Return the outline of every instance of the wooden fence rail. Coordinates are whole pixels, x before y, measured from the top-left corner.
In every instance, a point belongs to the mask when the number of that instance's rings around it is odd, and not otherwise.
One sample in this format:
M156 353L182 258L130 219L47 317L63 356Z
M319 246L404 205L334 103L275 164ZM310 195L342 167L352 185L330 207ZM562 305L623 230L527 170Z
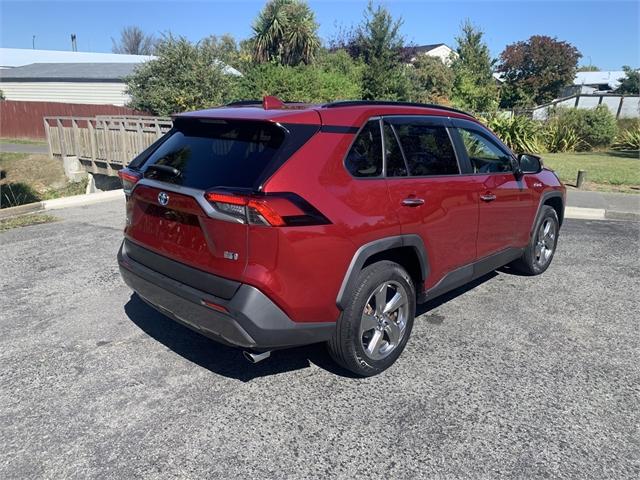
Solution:
M57 157L76 156L89 172L110 175L115 175L117 170L125 166L141 152L172 127L172 119L157 117L117 116L77 117L72 116L59 116L55 117L44 117L44 127L49 149L49 153L52 158Z

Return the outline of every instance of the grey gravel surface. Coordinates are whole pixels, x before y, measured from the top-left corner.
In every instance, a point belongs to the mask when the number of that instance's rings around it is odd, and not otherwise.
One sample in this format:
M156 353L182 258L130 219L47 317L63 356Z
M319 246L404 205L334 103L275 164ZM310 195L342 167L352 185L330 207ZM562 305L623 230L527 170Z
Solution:
M446 478L638 478L640 474L640 336L638 326L640 275L638 223L568 220L562 231L558 253L548 273L531 279L500 271L421 309L407 349L393 368L371 379L353 379L332 364L321 345L278 352L262 364L249 365L238 351L218 345L164 318L135 298L119 278L115 256L121 237L124 209L119 201L56 212L62 221L0 233L0 478Z

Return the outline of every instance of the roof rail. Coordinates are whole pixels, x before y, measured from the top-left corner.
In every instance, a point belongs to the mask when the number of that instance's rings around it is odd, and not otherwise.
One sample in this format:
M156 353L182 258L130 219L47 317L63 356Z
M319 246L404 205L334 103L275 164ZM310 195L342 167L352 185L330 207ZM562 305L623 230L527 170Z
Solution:
M237 100L239 101L234 101L226 104L223 106L241 106L258 105L262 104L262 100Z
M434 104L429 104L413 102L392 101L376 100L350 100L346 101L339 101L328 103L321 106L324 108L333 108L357 106L402 106L426 108L431 108L454 112L470 116L470 117L475 118L470 114L464 111L450 107Z

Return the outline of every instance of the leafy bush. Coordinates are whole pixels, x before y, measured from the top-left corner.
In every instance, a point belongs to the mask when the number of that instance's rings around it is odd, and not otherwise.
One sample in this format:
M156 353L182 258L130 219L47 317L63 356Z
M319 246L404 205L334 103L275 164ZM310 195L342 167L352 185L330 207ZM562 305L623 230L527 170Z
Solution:
M588 150L609 147L614 140L617 132L616 120L609 110L605 105L600 105L593 109L556 109L550 122L557 122L560 129L565 132L569 132L574 131L578 136L580 140L579 145L576 147L581 150Z
M540 152L542 148L539 138L541 127L537 122L526 117L517 115L507 116L496 114L482 120L507 146L515 152L522 153L531 153Z
M414 62L407 66L406 70L410 85L408 100L418 102L426 103L449 104L453 86L453 73L452 69L443 63L439 58L418 54Z
M625 151L634 150L640 150L640 127L635 127L637 128L633 128L620 131L618 135L616 136L616 140L612 147L615 150Z
M156 45L156 59L148 61L140 65L131 76L126 79L127 89L132 98L130 106L135 109L152 112L157 115L167 115L173 113L210 107L225 103L235 97L235 77L225 72L223 63L218 60L215 50L205 43L193 44L183 37L175 38L169 35Z
M238 97L244 99L259 99L266 95L274 95L285 101L296 101L316 103L331 101L341 99L356 99L361 98L361 81L362 67L360 63L352 60L345 51L323 54L316 64L312 65L285 66L275 63L267 63L254 66L244 71L244 75L239 81L240 85Z
M547 151L554 153L569 152L581 150L582 142L581 138L574 128L560 122L557 118L553 118L546 123L542 132L542 140Z

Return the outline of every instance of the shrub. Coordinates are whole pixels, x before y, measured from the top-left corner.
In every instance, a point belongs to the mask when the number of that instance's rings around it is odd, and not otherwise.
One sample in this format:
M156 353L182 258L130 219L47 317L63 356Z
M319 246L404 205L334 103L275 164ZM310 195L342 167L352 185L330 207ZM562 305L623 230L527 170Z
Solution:
M546 123L542 132L542 140L547 151L554 153L559 152L567 152L581 150L582 142L580 137L573 127L564 124L556 118L553 118Z
M331 101L341 99L356 99L361 98L361 64L351 59L345 51L322 55L314 65L283 66L276 63L268 63L257 65L245 70L240 82L238 97L244 99L259 99L266 95L274 95L285 101L296 101L316 103Z
M522 153L533 153L542 151L542 146L539 137L541 128L537 122L526 117L517 115L507 116L496 114L482 120L507 146L515 152Z
M615 138L617 131L616 120L609 110L605 105L600 105L593 109L557 109L554 113L551 122L558 122L560 130L567 132L573 131L578 135L580 142L577 148L581 150L590 150L596 148L605 148L611 145Z
M633 128L622 130L619 133L616 137L616 140L612 147L615 150L627 151L632 150L640 150L640 127Z
M169 35L156 45L156 59L148 61L138 66L133 74L125 79L128 92L131 96L130 107L160 115L168 115L173 113L210 107L222 104L234 98L236 77L226 73L224 64L217 59L215 52L207 42L193 44L183 37L176 38Z

